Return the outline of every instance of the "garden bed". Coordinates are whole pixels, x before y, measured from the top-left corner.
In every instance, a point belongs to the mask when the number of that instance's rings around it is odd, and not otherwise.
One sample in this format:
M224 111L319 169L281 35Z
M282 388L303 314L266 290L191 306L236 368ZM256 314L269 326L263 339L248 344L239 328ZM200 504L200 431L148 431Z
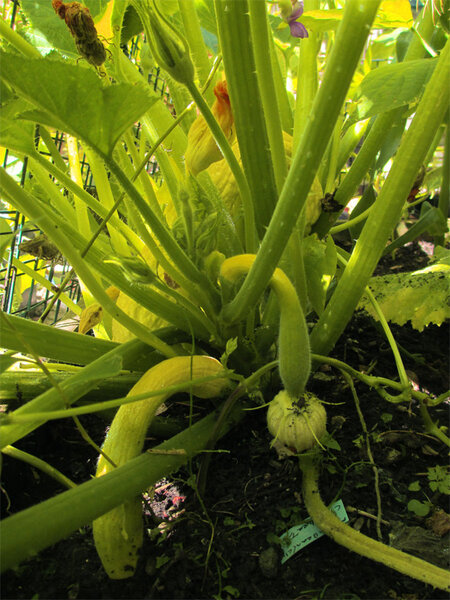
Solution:
M200 500L192 484L200 459L170 479L157 483L155 495L146 497L146 526L152 537L146 536L136 576L125 581L109 581L103 570L93 544L91 529L87 527L3 576L3 598L239 598L351 598L438 599L445 594L342 548L325 536L309 545L280 565L282 549L276 538L308 516L301 497L301 477L295 457L281 458L270 445L271 437L266 428L265 410L250 411L243 422L219 442L208 471L206 489ZM383 542L395 544L443 567L448 567L448 533L441 527L438 535L432 532L432 513L422 517L407 509L411 499L423 505L429 500L436 511L446 507L447 495L429 489L428 470L445 464L446 450L440 442L424 433L418 405L390 404L358 382L356 387L379 476ZM323 462L320 486L325 503L342 498L352 526L375 539L377 506L373 470L368 460L364 435L350 391L339 374L325 367L314 374L310 389L328 403L328 430L341 448L329 448ZM401 347L407 372L420 388L438 395L448 384L448 326L430 326L420 333L408 326L392 328ZM95 472L96 454L81 439L70 419L47 424L23 440L17 446L43 458L80 484ZM395 379L395 368L389 348L373 321L360 312L351 321L333 354L359 370L367 370L376 359L372 374ZM5 456L2 483L12 505L7 507L3 493L3 514L14 513L62 491L55 482L26 465ZM397 255L395 262L385 260L385 268L416 268L424 256L417 245ZM98 416L83 418L83 422L97 443L102 443L106 422ZM431 414L442 423L447 422L445 402ZM182 398L170 408L170 414L186 414ZM196 414L208 409L204 403L196 405Z

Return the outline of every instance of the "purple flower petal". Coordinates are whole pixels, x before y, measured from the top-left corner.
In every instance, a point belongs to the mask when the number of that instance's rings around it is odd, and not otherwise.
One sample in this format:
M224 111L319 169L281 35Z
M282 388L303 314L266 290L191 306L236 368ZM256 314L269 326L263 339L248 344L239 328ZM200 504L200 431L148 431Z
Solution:
M298 22L292 21L289 22L290 32L293 37L301 38L305 38L309 37L308 33L304 25Z
M301 16L303 12L303 3L301 2L297 2L297 3L293 5L292 10L291 16L289 18L289 22L291 22L295 20Z

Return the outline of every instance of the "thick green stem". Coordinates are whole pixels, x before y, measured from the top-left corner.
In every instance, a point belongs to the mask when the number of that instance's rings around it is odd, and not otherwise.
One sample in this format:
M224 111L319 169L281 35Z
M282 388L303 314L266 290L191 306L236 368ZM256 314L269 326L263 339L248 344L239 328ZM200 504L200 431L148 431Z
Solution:
M133 362L139 360L139 354L145 353L145 346L139 340L132 340L113 349L103 356L98 358L66 380L59 384L59 389L53 388L43 393L31 401L14 411L13 415L24 415L66 408L66 403L71 404L83 396L89 391L97 386L98 382L112 376L118 375L124 362ZM1 447L14 443L44 423L45 419L37 422L29 423L6 424L1 426ZM63 392L64 400L61 395L60 390ZM47 329L51 329L43 325Z
M212 286L208 279L199 270L178 244L171 233L158 218L120 167L112 158L104 157L111 171L131 200L134 201L143 218L148 224L160 242L167 254L179 271L183 273L184 277L191 280L196 285L195 292L201 296L209 305L211 302L210 298L217 299L217 292ZM203 291L198 288L203 287Z
M224 310L224 318L231 323L242 320L259 299L280 259L300 213L304 206L317 169L335 125L358 62L372 22L375 16L379 2L375 0L364 3L353 0L346 2L343 19L339 27L335 43L327 67L323 82L316 97L309 121L297 149L280 197L252 268L235 298Z
M294 122L294 128L293 143L294 149L297 147L308 121L318 87L317 59L318 45L318 35L313 32L308 32L308 38L304 39L300 41L298 66L297 75L297 89ZM304 5L304 11L316 10L320 8L320 4L319 0L305 0Z
M326 354L331 350L347 324L380 257L393 228L399 219L405 201L412 186L437 129L441 124L449 105L450 90L448 83L450 76L450 42L447 41L434 72L426 88L410 127L404 136L388 177L375 205L368 218L347 266L330 301L311 334L311 344L315 353Z
M110 211L115 202L109 179L104 165L95 152L86 147L85 151L88 163L93 175L98 197L100 202L104 206ZM123 238L109 220L106 224L114 253L126 256L130 256L130 250Z
M355 193L373 163L387 133L404 111L404 106L381 114L377 117L366 138L351 167L336 191L334 198L335 202L344 208ZM335 213L329 213L323 212L318 221L313 227L313 231L322 237L326 234L342 209Z
M108 209L91 195L73 181L70 176L37 152L30 156L30 160L40 164L49 173L54 177L70 192L77 196L95 213L104 219L108 216ZM138 248L140 247L140 243L139 239L133 231L115 214L109 218L110 223L118 230L122 233L129 243Z
M432 564L393 548L364 535L339 520L327 507L321 499L318 487L318 470L313 457L302 456L299 461L303 474L302 494L307 510L317 527L339 544L357 553L370 559L383 564L403 574L445 591L450 591L449 575L447 571Z
M79 251L74 247L73 240L67 238L51 216L45 213L38 204L27 202L28 216L40 226L51 238L85 284L96 299L108 313L144 342L152 346L164 356L171 357L178 355L174 349L162 341L144 325L136 321L118 307L114 301L110 298L96 276L82 257ZM10 198L17 198L20 194L26 199L27 194L4 170L0 169L0 180L3 188Z
M75 490L70 490L3 520L1 542L1 567L2 571L13 567L47 547L68 536L79 528L86 525L115 507L134 497L163 477L176 470L203 449L208 440L217 417L217 413L213 413L186 430L154 448L151 453L145 453L102 477L94 479L80 485ZM243 413L240 407L235 408L220 434L225 434L237 420L242 418ZM185 453L163 454L178 449L183 449Z
M280 193L287 173L287 166L280 119L271 61L267 59L270 55L270 45L266 4L258 0L248 0L251 32L255 61L256 73L259 85L265 120L269 142L276 185L278 193Z
M439 197L439 201L438 206L445 219L449 213L450 203L450 112L447 115L447 123L444 141L444 151L442 181ZM435 238L435 244L444 245L445 241L444 236L439 236Z
M271 58L267 45L263 48L254 46L250 27L249 4L247 0L215 0L216 19L230 97L243 168L250 188L257 231L260 239L263 235L277 201L277 193L272 163L272 156L268 150L269 144L255 61L255 52L259 53L258 61L266 61L269 65ZM267 35L266 28L258 36ZM247 246L246 251L253 252L256 248L250 249ZM265 8L265 3L261 2L260 9Z
M39 51L35 48L27 41L14 30L2 19L0 19L0 36L22 53L30 58L41 58L42 56Z
M361 183L374 162L386 135L401 118L404 112L404 106L378 115L369 132L350 169L336 191L334 199L340 206L345 207ZM429 41L435 28L433 21L431 3L427 3L423 10L416 27L422 38ZM321 237L325 236L338 217L342 210L332 213L323 212L319 219L313 227L312 232L317 234ZM423 58L426 51L418 35L414 35L404 58L405 61Z

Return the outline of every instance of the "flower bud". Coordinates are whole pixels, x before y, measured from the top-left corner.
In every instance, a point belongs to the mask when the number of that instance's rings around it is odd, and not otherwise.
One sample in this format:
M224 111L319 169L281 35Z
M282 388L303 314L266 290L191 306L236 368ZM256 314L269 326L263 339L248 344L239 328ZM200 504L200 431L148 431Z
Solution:
M157 7L156 2L154 0L148 11L148 22L149 26L146 30L149 45L153 55L160 66L174 79L180 83L185 84L192 83L194 79L195 69L190 56L189 49L186 39L177 31L161 13Z
M286 390L282 390L272 401L269 405L267 416L268 429L277 441L290 448L294 448L298 453L313 448L326 431L326 412L320 400L314 395L307 392L303 393L299 399L290 396Z

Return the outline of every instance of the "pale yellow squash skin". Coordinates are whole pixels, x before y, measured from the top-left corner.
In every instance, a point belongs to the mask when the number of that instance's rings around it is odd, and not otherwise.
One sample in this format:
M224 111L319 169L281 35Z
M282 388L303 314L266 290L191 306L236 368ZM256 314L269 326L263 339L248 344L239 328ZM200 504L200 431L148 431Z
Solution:
M159 395L120 407L112 423L102 448L104 452L114 463L116 468L102 456L99 457L96 476L99 477L124 464L141 453L144 443L147 430L158 408L171 394L165 390L169 387L186 382L185 390L201 398L212 398L220 395L229 383L222 364L210 356L182 356L164 360L147 371L129 392L128 396L161 390ZM107 513L93 522L93 531L96 548L106 572L111 579L120 579L131 577L136 569L138 554L143 542L143 530L141 501L139 497L130 500ZM190 385L190 380L223 374L223 376L205 383Z

